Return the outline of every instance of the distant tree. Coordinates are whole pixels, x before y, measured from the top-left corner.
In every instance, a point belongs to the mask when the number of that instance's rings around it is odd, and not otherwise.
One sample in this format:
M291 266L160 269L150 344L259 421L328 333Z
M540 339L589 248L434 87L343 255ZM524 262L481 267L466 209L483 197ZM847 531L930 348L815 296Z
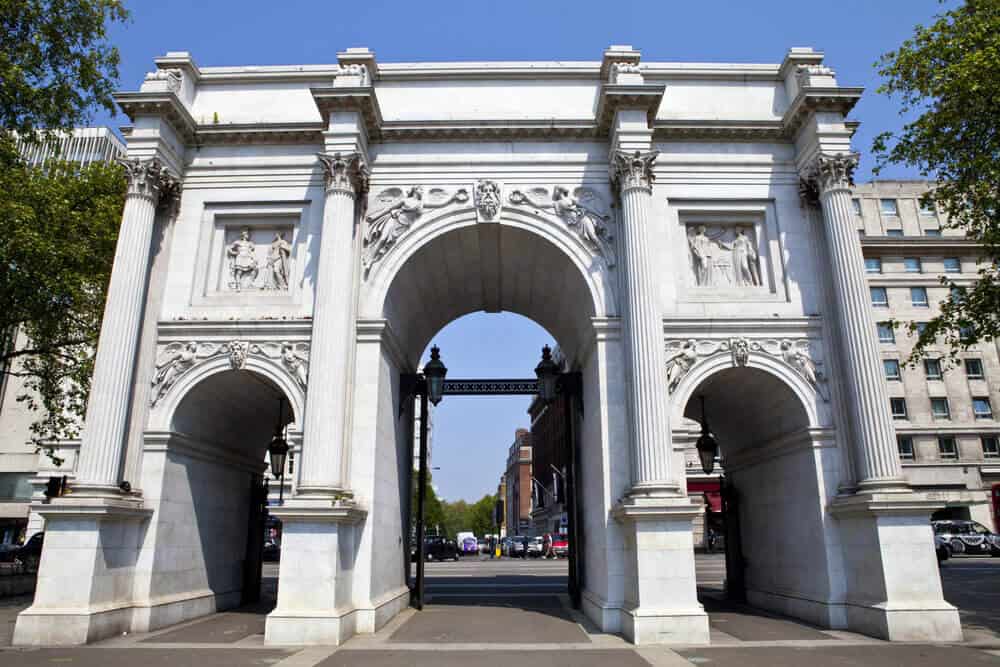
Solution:
M949 298L921 333L913 322L908 325L911 333L920 333L910 362L919 358L938 341L945 342L953 357L972 344L1000 336L1000 281L998 277L998 247L1000 243L1000 0L969 0L963 5L938 16L930 26L917 25L913 36L896 50L885 54L875 65L885 80L878 91L900 101L900 115L912 119L898 132L886 132L877 136L872 146L877 160L875 174L889 164L915 166L924 177L935 179L936 185L921 203L935 206L948 216L948 226L964 230L967 236L981 244L983 262L974 285L966 288L942 277L942 283L952 288Z

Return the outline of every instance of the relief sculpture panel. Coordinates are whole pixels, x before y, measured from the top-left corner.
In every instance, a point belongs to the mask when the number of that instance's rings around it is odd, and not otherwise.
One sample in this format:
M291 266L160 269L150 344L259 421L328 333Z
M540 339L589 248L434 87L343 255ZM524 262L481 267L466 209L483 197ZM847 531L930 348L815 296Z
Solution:
M758 245L754 228L748 225L735 225L693 223L686 226L692 284L701 288L752 288L762 286Z
M226 267L222 290L240 292L271 290L288 291L291 273L291 263L292 245L287 239L289 232L286 228L268 229L244 227L226 229L225 262Z

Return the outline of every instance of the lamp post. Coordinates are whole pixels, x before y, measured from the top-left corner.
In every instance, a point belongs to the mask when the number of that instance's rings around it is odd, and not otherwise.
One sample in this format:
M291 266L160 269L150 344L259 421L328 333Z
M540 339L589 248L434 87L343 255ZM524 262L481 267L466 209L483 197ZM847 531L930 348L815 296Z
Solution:
M284 396L279 399L279 411L278 420L274 434L268 447L268 451L272 474L276 480L280 479L279 494L279 504L283 504L284 475L286 458L289 450L289 446L284 435L285 427L283 414Z
M714 463L718 453L718 444L711 432L708 425L708 420L705 405L705 398L702 394L700 397L701 407L701 434L696 443L696 447L703 471L707 475L711 474L714 468Z

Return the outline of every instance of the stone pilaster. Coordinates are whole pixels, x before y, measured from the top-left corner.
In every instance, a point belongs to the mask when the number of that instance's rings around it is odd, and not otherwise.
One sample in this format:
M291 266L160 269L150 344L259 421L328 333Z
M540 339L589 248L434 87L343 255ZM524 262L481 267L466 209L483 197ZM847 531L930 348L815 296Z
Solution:
M354 344L354 275L356 270L355 235L357 230L355 207L357 197L364 195L367 189L367 167L358 153L319 154L326 178L326 190L313 316L312 342L307 393L307 407L304 420L301 477L298 489L301 495L335 496L343 492L348 387L351 374L351 351Z
M857 163L857 154L819 154L807 176L819 198L827 241L831 279L838 310L837 325L846 374L844 384L855 445L855 459L859 468L857 474L860 487L901 486L902 475L876 334L862 252L858 240L850 193L851 175Z
M137 346L142 324L150 247L157 207L177 201L180 186L155 157L148 160L121 160L129 182L100 335L76 474L76 488L116 493L119 482L131 400Z
M621 200L621 292L623 296L623 331L629 380L627 384L630 434L633 449L632 468L633 495L658 495L678 493L678 486L672 471L672 453L666 383L662 323L655 279L656 272L650 250L652 246L648 231L655 151L643 153L617 150L612 155L612 180L617 186Z

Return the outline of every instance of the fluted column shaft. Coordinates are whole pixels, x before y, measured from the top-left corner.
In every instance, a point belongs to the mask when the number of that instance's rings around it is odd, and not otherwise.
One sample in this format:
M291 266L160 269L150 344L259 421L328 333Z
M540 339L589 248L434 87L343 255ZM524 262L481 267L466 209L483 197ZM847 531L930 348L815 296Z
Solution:
M127 431L138 340L141 333L150 247L157 208L161 201L177 195L177 181L169 176L157 159L147 160L123 160L128 186L100 334L76 473L76 486L110 490L118 486Z
M633 493L653 494L677 491L678 486L672 472L672 452L664 361L663 330L649 232L649 209L651 201L655 152L641 154L616 151L612 156L612 177L619 189L621 200L621 290L623 297L623 328L628 380L627 384L630 434L633 448Z
M833 286L837 304L841 351L846 368L845 387L854 435L859 484L863 487L900 482L902 474L878 345L869 289L865 275L863 255L858 241L851 201L850 177L857 160L856 154L820 155L811 175L818 189L827 241Z
M344 490L343 472L345 451L348 387L352 372L350 365L355 327L353 319L354 278L356 259L354 250L356 197L364 193L366 182L364 165L357 154L319 155L326 175L327 184L323 216L323 226L315 288L306 411L304 420L301 477L298 489L304 495L335 495Z

